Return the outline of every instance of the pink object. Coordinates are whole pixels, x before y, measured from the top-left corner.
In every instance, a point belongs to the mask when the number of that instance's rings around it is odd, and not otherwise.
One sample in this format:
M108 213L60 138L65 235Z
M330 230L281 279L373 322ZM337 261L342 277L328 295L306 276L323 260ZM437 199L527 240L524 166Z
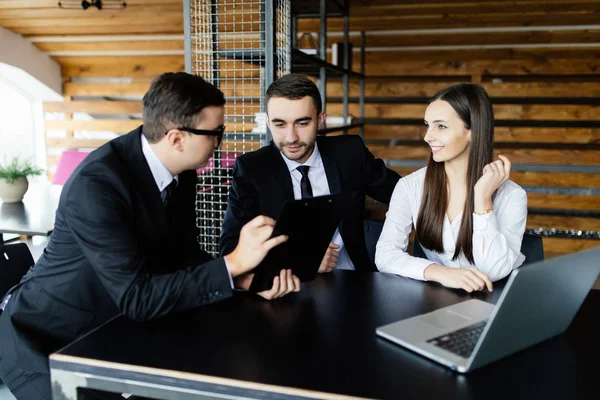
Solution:
M76 150L68 150L63 152L59 161L56 172L53 177L52 184L63 185L69 177L74 170L89 153Z
M235 161L239 154L230 153L221 154L220 160L221 168L232 168L235 163ZM201 175L208 174L211 172L214 167L214 158L211 158L208 163L206 167L201 168L197 169L197 173Z

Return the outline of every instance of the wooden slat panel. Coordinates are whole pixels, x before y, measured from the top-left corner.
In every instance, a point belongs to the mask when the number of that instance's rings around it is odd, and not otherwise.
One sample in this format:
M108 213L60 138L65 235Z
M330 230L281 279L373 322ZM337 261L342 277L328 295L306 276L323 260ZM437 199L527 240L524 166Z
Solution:
M73 101L69 102L45 102L43 106L45 112L81 112L95 114L137 114L142 113L142 105L140 101Z
M10 9L6 8L0 11L0 23L10 19L19 21L24 20L59 20L55 23L69 23L63 19L88 19L93 20L101 18L123 20L121 19L143 18L160 15L164 15L168 16L172 14L183 13L183 2L178 3L150 4L130 4L128 1L126 8L116 9L107 9L99 10L93 6L84 11L81 7L74 9L62 9L57 6L57 0L53 7L39 8L35 9L25 8L14 8Z
M538 149L502 149L495 151L495 158L499 154L503 154L516 164L548 164L571 165L596 165L600 164L600 152L596 150L560 150ZM386 159L411 160L427 160L430 153L429 147L411 146L392 146L370 145L369 148L377 157Z
M57 8L57 0L2 0L0 3L0 10L6 10L15 8L17 9L38 8L36 9L44 8L48 8L52 9ZM127 6L129 7L142 5L155 4L161 5L164 4L181 4L181 0L127 0Z
M510 176L511 180L522 186L564 187L573 188L600 188L600 174L586 173L547 172L517 171L511 171ZM421 168L403 167L391 167L403 177Z
M63 94L70 96L143 96L150 87L151 81L146 80L127 83L93 83L65 82L63 85Z
M521 97L525 98L532 97L588 97L595 98L600 97L600 83L596 82L513 82L497 83L485 82L481 84L491 97ZM365 86L365 96L370 97L421 97L429 99L439 91L446 88L460 81L436 82L409 82L390 79L367 80ZM330 82L327 86L327 95L333 97L342 96L343 91L341 82ZM350 86L350 95L356 97L359 93L359 82L351 81Z
M178 55L172 56L167 55L163 56L107 57L73 57L59 56L53 57L62 67L62 76L67 77L154 77L166 72L184 71L184 57ZM235 77L239 79L246 78L260 78L260 67L237 61L228 61L222 60L219 64L221 71L220 75L222 79Z
M599 231L600 231L600 218L592 218L570 217L561 216L541 215L528 215L527 220L527 228L551 228L567 230Z
M544 237L543 242L545 253L551 255L548 258L559 255L572 253L600 246L600 241L596 240L577 239L569 238L560 238Z
M470 33L438 34L402 35L389 34L385 35L366 35L366 47L399 47L422 46L441 46L477 45L520 44L524 43L531 44L560 44L583 43L600 43L600 30L576 31L545 31L523 32L504 32L481 33L474 34ZM350 36L350 41L356 49L360 47L360 36ZM344 41L339 37L328 36L328 46L334 43Z
M66 149L87 148L97 148L103 145L109 141L109 139L98 139L76 138L46 138L46 148L62 148Z
M526 105L498 104L494 106L495 119L512 120L550 120L565 121L569 120L582 121L593 121L600 120L600 107L593 105ZM366 118L395 118L406 119L423 118L427 105L425 104L365 104L365 114ZM327 112L330 114L342 114L343 110L341 104L337 103L332 103L327 106ZM360 115L359 104L349 104L349 113L355 116Z
M110 131L118 133L126 133L133 130L142 125L142 120L137 119L133 120L104 120L97 119L93 120L45 120L45 130L75 130L98 131Z
M597 16L593 11L583 12L552 14L536 13L510 13L496 14L492 13L480 14L429 15L384 16L370 17L354 16L349 19L350 26L357 31L364 30L369 31L378 30L409 29L428 29L451 28L525 26L535 25L544 26L554 25L558 26L573 25L592 25L598 23ZM319 19L312 18L310 19L298 19L298 31L319 32ZM332 18L328 23L328 31L343 31L343 20L339 18Z
M147 56L125 57L53 57L62 67L62 73L63 77L154 77L165 72L185 71L184 56Z
M366 68L366 75L407 76L421 76L425 75L434 76L471 75L477 74L490 75L597 75L600 70L600 60L591 58L540 60L535 61L529 60L500 60L460 61L433 61L427 60L403 61L402 53L367 53Z
M88 148L98 148L106 143L111 139L99 139L77 138L46 138L46 144L47 148L61 148L65 149ZM242 146L246 152L260 148L260 141L245 141L243 145L239 142L224 140L221 146L222 150L229 151L241 151Z
M494 139L496 143L584 143L589 144L600 143L600 128L550 128L496 127L494 133ZM365 139L423 140L426 130L425 125L365 125Z
M377 1L367 5L358 3L351 10L351 15L355 17L378 17L384 15L400 17L408 15L425 16L443 16L452 17L456 14L468 14L500 15L508 13L517 13L521 14L530 13L540 14L567 13L600 11L600 5L589 1L570 0L565 2L549 0L542 2L515 2L497 1L475 2L466 1L462 3L431 4L427 2L417 4L401 2L391 5L380 5Z
M55 52L79 52L102 51L161 51L165 50L167 51L184 50L184 46L183 39L179 40L153 40L145 41L141 40L131 41L75 42L34 42L35 46L42 51L50 53Z
M528 207L533 208L546 208L553 209L576 210L600 210L600 196L588 196L574 195L552 194L527 193L528 201Z

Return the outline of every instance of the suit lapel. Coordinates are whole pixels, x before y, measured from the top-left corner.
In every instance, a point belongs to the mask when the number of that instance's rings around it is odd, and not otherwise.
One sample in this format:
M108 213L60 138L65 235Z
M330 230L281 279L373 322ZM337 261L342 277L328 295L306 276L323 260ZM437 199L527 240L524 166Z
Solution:
M273 171L278 171L278 176L275 184L283 188L283 191L278 190L274 190L273 193L282 193L283 197L282 201L275 201L274 204L283 204L283 201L294 200L294 195L291 177L291 175L288 169L287 165L282 158L283 157L280 152L274 144L270 144L273 150L272 153L274 164ZM265 172L270 173L269 170Z
M125 143L124 154L130 161L131 168L132 173L135 177L133 181L138 188L139 192L143 194L148 200L143 202L148 207L150 215L156 218L160 231L166 232L167 228L167 221L164 206L157 186L149 166L145 158L142 149L141 142L142 126L134 131L128 134Z
M330 191L331 194L336 194L342 192L340 171L338 165L331 155L326 145L322 139L318 143L319 149L327 178Z

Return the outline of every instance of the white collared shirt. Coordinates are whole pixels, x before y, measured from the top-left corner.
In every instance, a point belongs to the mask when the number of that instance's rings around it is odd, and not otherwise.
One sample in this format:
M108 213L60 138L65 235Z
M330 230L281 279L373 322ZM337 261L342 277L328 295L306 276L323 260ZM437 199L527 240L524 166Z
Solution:
M426 168L423 168L399 180L393 193L382 232L376 247L375 261L379 271L392 273L424 281L423 273L428 266L434 263L447 267L456 268L474 266L494 281L504 278L514 269L521 265L526 258L519 252L526 225L527 213L527 196L525 191L517 184L509 180L501 185L493 202L493 212L485 215L473 215L473 254L475 265L470 264L462 253L455 261L452 260L461 223L462 212L451 223L446 214L443 226L443 239L444 253L439 253L423 248L427 260L411 256L407 252L409 237L418 217L423 191Z
M142 152L148 164L157 186L161 194L161 198L164 202L166 195L166 188L172 181L174 178L178 183L178 175L173 176L156 155L152 149L146 137L142 133L141 140Z
M309 159L303 164L290 160L282 153L281 155L288 168L291 176L294 195L294 199L298 200L302 198L301 193L301 187L300 183L303 175L296 168L302 165L310 167L308 171L308 178L311 184L313 196L322 196L331 194L323 162L316 142L315 147ZM348 254L343 242L339 229L337 229L331 241L336 244L340 245L340 248L337 250L339 254L336 269L354 270L355 268Z

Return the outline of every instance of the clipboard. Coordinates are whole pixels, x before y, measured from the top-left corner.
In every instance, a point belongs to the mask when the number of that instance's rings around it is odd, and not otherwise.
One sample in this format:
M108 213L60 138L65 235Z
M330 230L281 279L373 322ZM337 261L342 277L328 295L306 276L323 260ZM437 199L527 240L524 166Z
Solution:
M284 234L288 236L288 241L272 249L265 258L253 271L254 277L249 290L253 292L268 290L272 287L274 277L279 275L282 269L290 269L302 282L309 281L315 278L322 260L346 209L357 192L345 192L338 194L288 201L284 205L282 211L275 225L272 237Z

